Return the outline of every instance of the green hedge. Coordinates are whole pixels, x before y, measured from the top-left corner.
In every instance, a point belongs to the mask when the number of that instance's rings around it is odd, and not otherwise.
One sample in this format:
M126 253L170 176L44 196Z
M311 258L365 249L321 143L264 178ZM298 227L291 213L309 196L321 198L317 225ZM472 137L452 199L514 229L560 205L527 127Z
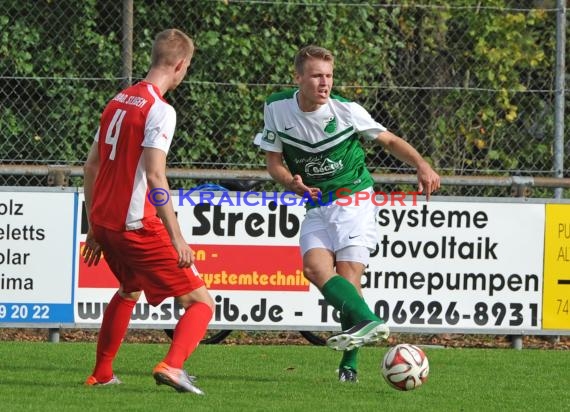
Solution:
M179 27L194 37L198 47L187 80L166 98L178 109L178 129L170 160L172 167L253 168L262 166L261 154L250 144L254 134L262 128L263 100L268 94L292 82L292 60L298 47L315 42L334 51L336 58L335 79L339 93L364 105L387 127L410 141L444 174L483 174L487 173L548 174L552 167L553 92L556 12L497 10L517 2L490 0L479 10L472 9L473 2L429 1L430 7L415 7L429 2L406 1L407 7L383 7L328 4L322 1L307 1L305 6L286 3L254 4L219 1L135 1L133 78L140 79L148 70L150 45L156 32L167 27ZM116 0L89 0L80 2L36 1L23 8L22 1L5 0L0 7L0 71L4 88L0 110L0 148L5 163L83 163L104 103L121 88L121 3ZM407 170L404 166L383 153L370 148L367 156L371 170Z

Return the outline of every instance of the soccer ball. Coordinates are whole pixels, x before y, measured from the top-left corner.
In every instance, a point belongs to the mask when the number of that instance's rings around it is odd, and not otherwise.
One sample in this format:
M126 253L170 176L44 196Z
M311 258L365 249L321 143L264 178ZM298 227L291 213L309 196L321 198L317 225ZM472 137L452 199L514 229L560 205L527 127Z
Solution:
M380 367L383 376L387 383L392 387L399 390L406 391L412 390L420 386L427 381L429 370L429 362L423 350L416 346L409 344L400 344L393 347L385 354Z

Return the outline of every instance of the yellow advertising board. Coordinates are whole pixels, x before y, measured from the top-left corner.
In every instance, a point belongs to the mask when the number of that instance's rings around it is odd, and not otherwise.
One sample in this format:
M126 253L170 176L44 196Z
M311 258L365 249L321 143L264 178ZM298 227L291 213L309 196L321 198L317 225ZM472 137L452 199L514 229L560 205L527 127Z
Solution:
M543 329L560 330L570 330L570 204L546 204L545 233L544 273L543 302Z

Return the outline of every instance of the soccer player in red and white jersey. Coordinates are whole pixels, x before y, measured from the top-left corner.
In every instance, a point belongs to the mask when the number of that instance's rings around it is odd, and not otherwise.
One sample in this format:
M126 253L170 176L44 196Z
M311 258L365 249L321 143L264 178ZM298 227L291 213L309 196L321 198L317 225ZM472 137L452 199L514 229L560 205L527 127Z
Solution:
M182 234L169 195L169 187L166 176L166 159L176 126L176 111L162 96L167 92L176 88L186 75L194 50L193 40L177 28L159 32L152 46L151 66L144 80L118 93L107 105L102 114L98 131L84 167L84 184L85 202L89 218L89 229L82 255L88 265L97 265L102 253L121 286L106 307L98 339L96 363L92 374L85 383L91 386L121 383L114 374L112 364L127 330L132 311L143 290L150 305L157 306L166 298L173 297L185 308L184 315L178 321L168 353L152 372L157 383L169 385L180 392L203 393L194 383L194 379L184 371L183 365L204 336L213 313L214 303L193 264L193 253ZM149 200L149 193L153 194L154 206Z

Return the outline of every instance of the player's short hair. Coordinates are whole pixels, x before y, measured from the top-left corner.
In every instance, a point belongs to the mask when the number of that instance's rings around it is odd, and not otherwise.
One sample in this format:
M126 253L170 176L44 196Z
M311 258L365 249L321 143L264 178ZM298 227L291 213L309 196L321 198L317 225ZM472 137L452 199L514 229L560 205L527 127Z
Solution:
M177 29L167 29L157 34L153 43L151 55L151 64L153 67L162 66L175 65L179 60L191 57L194 51L194 44L192 39L182 31Z
M313 58L330 62L334 65L334 57L332 52L322 47L317 46L313 45L309 45L302 48L298 51L295 57L294 63L295 71L300 74L302 74L304 70L304 64L309 58Z

